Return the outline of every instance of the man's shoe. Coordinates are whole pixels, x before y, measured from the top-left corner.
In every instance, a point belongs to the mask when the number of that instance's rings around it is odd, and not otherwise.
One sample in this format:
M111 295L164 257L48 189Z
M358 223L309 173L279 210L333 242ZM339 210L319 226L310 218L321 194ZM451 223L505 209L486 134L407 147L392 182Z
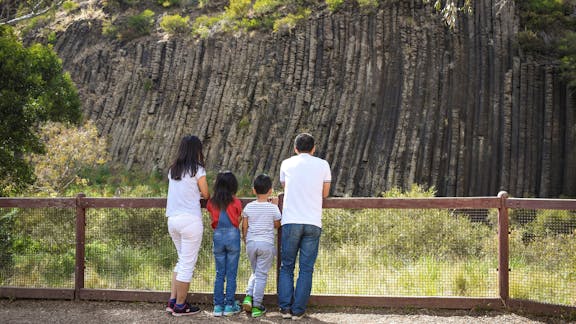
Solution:
M305 313L303 312L299 314L292 314L292 320L301 320L305 315Z
M263 316L266 312L266 310L264 306L262 305L260 306L258 306L252 307L251 314L252 317L255 318Z
M231 316L240 313L241 309L238 303L236 301L234 305L226 305L224 309L223 315L226 316Z
M242 303L242 307L244 311L249 312L252 310L252 296L246 295Z
M176 305L174 306L172 314L174 316L183 316L196 314L200 312L200 309L196 306L190 305L189 303L185 303L183 307L179 307Z
M282 314L282 318L287 319L293 318L292 317L292 315L290 309L281 309L280 312Z
M218 305L216 305L215 307L214 305L213 316L217 317L221 317L223 314L224 308L222 306Z

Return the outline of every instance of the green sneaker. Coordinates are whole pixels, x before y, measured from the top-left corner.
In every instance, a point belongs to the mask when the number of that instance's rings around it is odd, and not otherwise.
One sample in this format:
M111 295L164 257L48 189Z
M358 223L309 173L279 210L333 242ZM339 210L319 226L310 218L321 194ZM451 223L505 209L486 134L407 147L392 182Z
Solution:
M260 306L256 306L252 308L251 312L251 316L254 318L260 317L264 315L266 313L266 309L262 305Z
M248 312L252 311L252 296L246 295L242 303L242 307L244 311Z

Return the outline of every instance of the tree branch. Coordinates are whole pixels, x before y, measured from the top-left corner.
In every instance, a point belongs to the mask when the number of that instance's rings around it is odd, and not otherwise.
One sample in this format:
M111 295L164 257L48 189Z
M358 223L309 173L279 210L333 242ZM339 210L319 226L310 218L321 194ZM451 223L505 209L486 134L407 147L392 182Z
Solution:
M22 16L3 21L0 21L0 25L12 25L17 23L18 22L36 17L41 15L47 12L52 9L55 9L61 6L64 1L65 0L59 0L59 1L41 10L37 11L36 11L43 1L38 2L34 7L30 13Z

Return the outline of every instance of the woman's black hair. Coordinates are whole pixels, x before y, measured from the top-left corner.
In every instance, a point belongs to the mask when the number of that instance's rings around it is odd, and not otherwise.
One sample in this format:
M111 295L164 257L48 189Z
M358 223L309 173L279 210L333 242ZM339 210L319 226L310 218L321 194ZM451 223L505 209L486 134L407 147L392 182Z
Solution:
M218 173L214 185L213 195L211 199L212 203L216 206L221 210L225 210L229 204L233 202L233 197L236 193L238 189L238 183L236 178L231 171L223 171Z
M198 137L191 135L187 135L181 140L177 156L175 160L169 169L171 178L175 180L181 180L186 173L190 174L190 176L195 176L198 170L198 166L204 167L204 156L202 152L202 143Z

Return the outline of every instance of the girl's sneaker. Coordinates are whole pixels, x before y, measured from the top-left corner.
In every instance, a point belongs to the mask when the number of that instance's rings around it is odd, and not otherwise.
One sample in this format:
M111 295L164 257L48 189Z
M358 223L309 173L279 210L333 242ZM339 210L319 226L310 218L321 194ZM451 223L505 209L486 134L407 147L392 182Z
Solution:
M252 308L252 296L246 295L243 301L242 306L243 310L247 312L251 312Z
M251 312L251 316L254 318L260 317L264 315L266 312L266 310L264 306L262 305L260 306L256 306L252 308Z
M226 316L231 316L240 313L241 309L240 306L238 302L235 302L234 305L226 305L224 309L223 315Z
M224 311L224 307L219 305L216 305L214 308L213 312L213 316L217 317L221 317L222 316Z
M178 305L175 305L173 309L172 315L175 316L183 316L196 314L200 312L200 310L198 307L190 305L189 303L185 303L182 307L178 307Z

